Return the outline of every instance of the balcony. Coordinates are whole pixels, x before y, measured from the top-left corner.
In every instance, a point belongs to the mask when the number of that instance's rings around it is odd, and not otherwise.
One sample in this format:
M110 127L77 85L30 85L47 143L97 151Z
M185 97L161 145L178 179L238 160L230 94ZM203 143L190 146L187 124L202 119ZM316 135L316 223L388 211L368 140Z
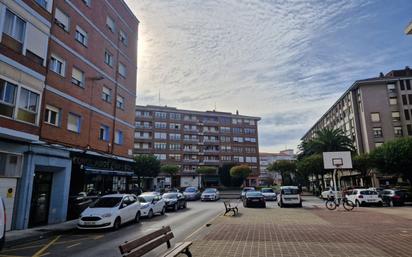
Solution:
M219 153L219 150L215 149L211 150L213 149L210 149L202 151L205 153Z
M183 159L183 163L199 163L199 160L195 159Z
M215 130L203 130L203 134L204 133L216 134L220 132L216 130Z
M199 141L199 139L185 138L184 140L185 142L189 142L198 143Z
M189 152L198 153L199 151L199 149L190 149L186 148L182 150L185 152Z
M148 115L150 116L146 115L136 115L136 118L141 119L151 119L154 117L152 116Z
M213 125L219 124L219 121L215 120L203 120L202 122L205 124L215 124Z
M152 140L152 137L147 137L135 136L135 139L144 140Z
M136 125L136 128L141 129L151 129L154 127L150 126L138 125Z
M221 141L217 140L204 139L203 141L204 143L213 144L219 144L219 142Z
M204 160L202 161L206 164L218 164L219 162L218 158L217 160L213 160L207 159L209 160Z

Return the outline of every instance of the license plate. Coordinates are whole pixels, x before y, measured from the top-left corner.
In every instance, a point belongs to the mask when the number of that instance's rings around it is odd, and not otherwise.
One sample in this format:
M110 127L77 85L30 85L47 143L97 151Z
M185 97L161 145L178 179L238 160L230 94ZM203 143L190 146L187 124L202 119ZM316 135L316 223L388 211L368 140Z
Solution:
M84 224L87 225L94 225L97 223L93 221L85 221Z
M252 199L252 202L259 202L259 199Z
M367 202L375 202L375 200L371 199L367 199Z

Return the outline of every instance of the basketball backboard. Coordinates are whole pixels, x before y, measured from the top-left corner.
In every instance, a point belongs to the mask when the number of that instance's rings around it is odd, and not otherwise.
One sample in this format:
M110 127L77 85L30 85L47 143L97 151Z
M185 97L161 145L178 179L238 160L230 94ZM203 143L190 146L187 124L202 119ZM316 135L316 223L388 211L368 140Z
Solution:
M342 151L338 152L323 152L323 156L324 168L327 169L338 169L336 168L343 169L352 169L352 165L351 154L349 151Z

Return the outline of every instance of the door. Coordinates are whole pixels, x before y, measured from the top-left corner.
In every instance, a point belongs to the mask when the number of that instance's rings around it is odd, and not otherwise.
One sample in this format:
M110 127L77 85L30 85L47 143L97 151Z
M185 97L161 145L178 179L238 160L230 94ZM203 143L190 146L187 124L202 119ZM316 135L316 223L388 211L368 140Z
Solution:
M33 182L33 188L31 202L29 223L29 227L39 226L42 225L46 225L48 222L49 211L51 195L52 177L53 177L52 173L48 172L40 172L36 171Z

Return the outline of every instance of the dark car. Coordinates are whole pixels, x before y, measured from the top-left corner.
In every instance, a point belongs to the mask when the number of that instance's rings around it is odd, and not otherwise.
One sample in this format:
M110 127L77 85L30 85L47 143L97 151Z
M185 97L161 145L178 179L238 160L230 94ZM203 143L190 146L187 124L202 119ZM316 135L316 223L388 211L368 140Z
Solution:
M172 192L170 193L166 193L162 195L163 200L164 199L166 206L167 209L170 209L176 211L180 209L181 208L186 208L187 205L185 196L183 194L179 193Z
M199 190L195 187L188 187L184 190L183 195L185 196L186 200L196 200L200 199L201 194Z
M245 196L243 199L243 206L246 207L257 207L266 208L266 202L264 197L262 193L258 191L250 191L246 192Z
M391 206L400 206L404 205L407 195L406 193L400 190L394 189L384 189L381 194L383 202L388 205Z

